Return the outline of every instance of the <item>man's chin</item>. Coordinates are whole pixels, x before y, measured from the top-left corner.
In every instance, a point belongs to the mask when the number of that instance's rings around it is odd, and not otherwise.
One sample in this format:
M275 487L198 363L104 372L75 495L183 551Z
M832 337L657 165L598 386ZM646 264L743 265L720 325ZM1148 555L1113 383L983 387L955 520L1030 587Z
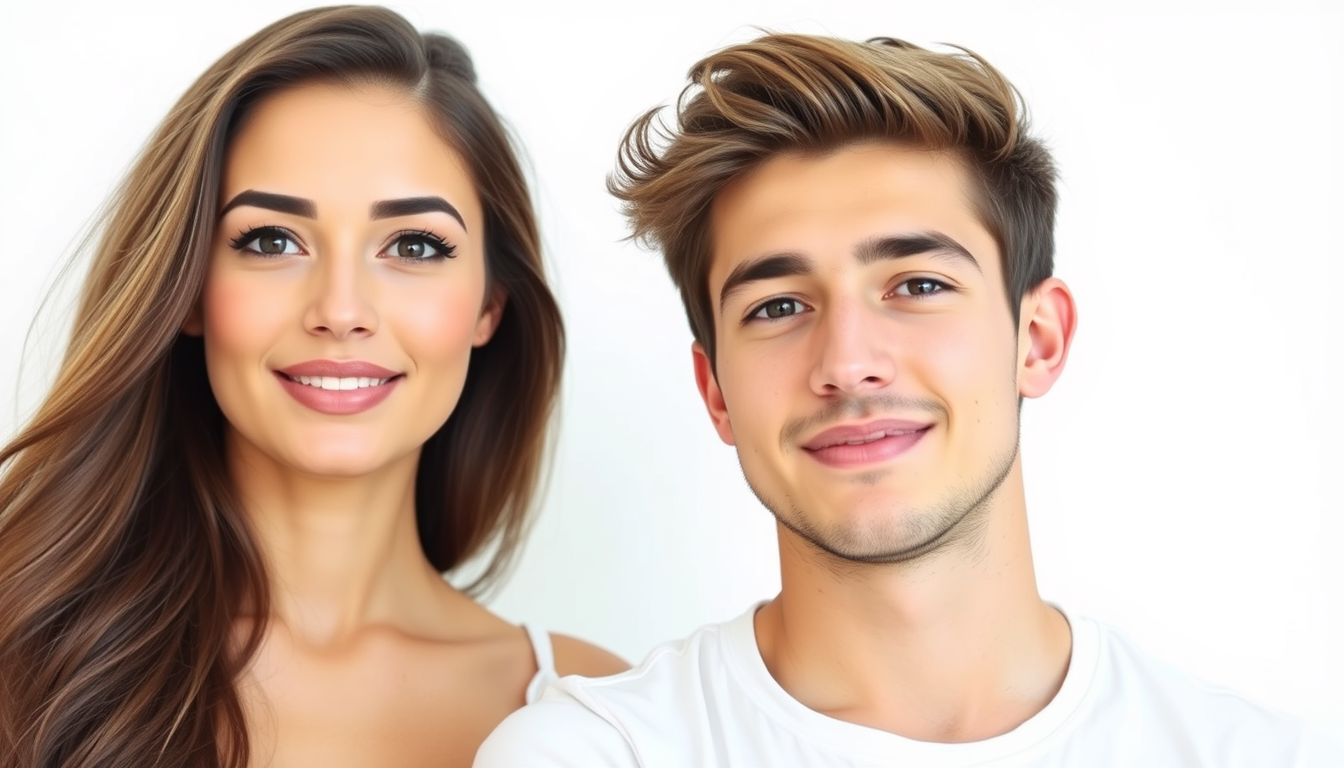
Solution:
M877 493L866 489L822 496L814 495L791 500L788 504L773 505L757 494L783 527L812 548L830 558L855 564L875 564L908 562L967 539L981 528L975 522L977 505L960 504L952 500L924 500L912 493Z

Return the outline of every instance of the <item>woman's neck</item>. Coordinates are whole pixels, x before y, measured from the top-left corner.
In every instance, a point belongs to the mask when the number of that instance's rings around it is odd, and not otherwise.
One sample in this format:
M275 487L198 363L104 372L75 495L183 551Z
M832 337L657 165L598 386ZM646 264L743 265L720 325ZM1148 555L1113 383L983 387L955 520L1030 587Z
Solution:
M423 554L416 527L414 491L419 455L416 451L368 475L345 478L320 477L302 473L278 462L234 434L229 436L228 453L231 475L266 562L272 590L272 620L282 621L296 638L320 647L339 643L374 625L414 626L429 602L441 601L445 585Z

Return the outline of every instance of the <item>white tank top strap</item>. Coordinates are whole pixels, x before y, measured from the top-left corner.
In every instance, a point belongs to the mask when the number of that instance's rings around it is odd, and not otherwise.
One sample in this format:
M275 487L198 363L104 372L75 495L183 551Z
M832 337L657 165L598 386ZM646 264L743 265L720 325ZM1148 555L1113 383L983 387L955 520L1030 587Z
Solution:
M538 670L529 683L526 690L525 697L526 702L530 704L537 700L546 686L557 678L554 666L554 658L550 635L544 630L528 624L522 624L532 647Z

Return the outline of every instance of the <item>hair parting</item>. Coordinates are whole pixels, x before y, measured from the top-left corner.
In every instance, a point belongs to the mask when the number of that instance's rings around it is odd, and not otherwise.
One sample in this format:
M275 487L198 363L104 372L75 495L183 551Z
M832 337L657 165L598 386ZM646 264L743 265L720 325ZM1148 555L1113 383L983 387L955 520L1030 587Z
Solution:
M475 594L504 575L521 541L546 458L546 438L563 364L564 335L557 305L545 282L531 197L508 134L477 88L470 55L450 37L419 32L389 9L349 6L304 11L274 23L224 55L188 89L155 133L115 194L102 225L66 352L52 389L32 419L0 452L0 766L245 766L251 758L240 679L264 638L271 603L265 561L229 478L224 455L224 419L208 387L202 341L180 333L204 283L217 212L221 170L231 137L255 103L277 92L312 80L402 88L467 163L486 213L486 259L491 285L508 298L493 341L473 350L459 407L423 448L416 489L417 524L426 558L443 572L487 554L486 566L466 590Z

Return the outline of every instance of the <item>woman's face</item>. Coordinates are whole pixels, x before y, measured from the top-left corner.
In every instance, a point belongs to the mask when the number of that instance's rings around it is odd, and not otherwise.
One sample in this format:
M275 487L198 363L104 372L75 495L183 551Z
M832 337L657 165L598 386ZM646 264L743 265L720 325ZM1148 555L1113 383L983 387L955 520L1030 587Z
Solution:
M418 106L397 91L381 87L314 84L276 93L255 106L234 138L225 160L218 217L208 273L199 306L184 330L203 336L208 377L236 448L312 475L356 477L417 456L421 445L446 421L456 405L465 380L471 349L488 341L502 311L503 295L487 294L483 213L473 182L460 156L437 135Z

